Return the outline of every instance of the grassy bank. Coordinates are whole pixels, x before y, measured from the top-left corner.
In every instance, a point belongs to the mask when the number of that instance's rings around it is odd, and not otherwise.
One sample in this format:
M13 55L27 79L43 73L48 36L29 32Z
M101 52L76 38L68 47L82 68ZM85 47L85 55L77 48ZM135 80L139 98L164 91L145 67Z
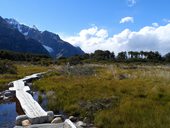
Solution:
M7 73L3 74L0 74L0 91L2 91L8 89L8 88L7 84L12 81L25 77L26 75L30 75L34 73L46 71L48 70L48 67L41 66L37 65L25 64L14 64L16 68L16 73L12 74Z
M48 100L48 109L52 110L55 112L63 111L69 115L73 115L81 117L87 122L93 122L97 126L103 128L143 128L165 128L170 126L170 67L166 66L133 66L123 65L117 64L119 65L95 65L73 66L57 67L51 73L47 74L44 78L40 80L35 82L35 87L39 90L47 92Z
M37 65L23 64L15 64L17 70L17 74L0 74L0 90L7 88L6 84L12 81L34 73L46 71L52 68L52 72L47 73L43 78L34 82L34 87L41 92L45 92L48 98L48 110L53 110L56 114L61 111L69 115L73 115L78 117L88 123L91 122L95 124L95 126L102 128L166 128L170 127L170 67L161 65L147 65L139 66L121 64L103 64L72 66L52 66L46 67Z

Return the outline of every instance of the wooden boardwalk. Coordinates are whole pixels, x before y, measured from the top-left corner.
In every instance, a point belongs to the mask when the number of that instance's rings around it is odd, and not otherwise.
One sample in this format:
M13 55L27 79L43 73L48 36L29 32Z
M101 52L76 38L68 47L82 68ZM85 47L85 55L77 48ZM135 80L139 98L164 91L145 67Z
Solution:
M38 76L45 73L38 73L28 76L24 77L26 78L21 79L11 82L13 85L13 87L10 87L9 90L11 91L15 91L15 94L21 105L21 106L25 113L27 117L36 121L40 121L40 122L36 123L35 122L29 127L31 128L35 128L36 127L39 128L65 128L67 125L67 128L76 128L75 124L68 119L66 119L63 123L55 124L42 124L40 120L42 119L42 123L43 122L43 118L45 117L49 118L49 116L47 112L42 109L38 102L34 100L32 96L26 91L28 91L30 90L29 86L25 86L25 82L29 80L34 79L40 77ZM17 126L14 128L24 128L21 126ZM35 127L34 124L36 124ZM19 121L20 123L20 120Z
M27 91L28 91L31 89L27 86L25 86L25 82L24 81L31 79L37 78L39 74L33 74L33 75L25 77L25 78L15 81L11 82L13 83L13 87L10 87L9 90L14 91L16 91L16 96L20 103L22 108L27 116L30 118L34 118L47 116L47 112L42 109L41 107L33 98Z

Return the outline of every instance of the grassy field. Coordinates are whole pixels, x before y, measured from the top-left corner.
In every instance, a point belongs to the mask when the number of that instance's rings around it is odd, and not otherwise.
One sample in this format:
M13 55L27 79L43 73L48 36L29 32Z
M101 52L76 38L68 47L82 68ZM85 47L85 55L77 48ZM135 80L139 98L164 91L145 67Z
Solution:
M29 64L15 64L15 65L17 68L17 73L15 74L0 74L0 91L7 89L8 89L8 88L7 84L12 81L25 77L26 75L30 75L34 73L46 71L48 71L48 68L46 67L41 66L37 65L37 66Z
M56 114L59 112L63 112L68 115L73 115L78 117L88 123L94 123L96 127L105 128L169 128L170 126L170 67L163 65L138 65L114 64L92 65L66 66L51 66L47 67L31 65L27 64L16 64L17 70L17 74L6 74L0 75L0 90L7 88L6 84L12 81L34 73L46 71L51 70L51 72L47 73L43 78L34 82L34 88L41 92L45 92L48 98L48 110L53 110Z
M130 65L116 64L114 65L91 65L55 67L52 72L48 73L45 77L39 80L34 83L36 88L42 92L46 92L48 99L48 109L52 110L56 113L62 111L69 115L74 115L79 117L86 122L91 122L95 124L95 126L102 128L166 128L170 127L170 66L154 66L150 65L146 66L136 66Z

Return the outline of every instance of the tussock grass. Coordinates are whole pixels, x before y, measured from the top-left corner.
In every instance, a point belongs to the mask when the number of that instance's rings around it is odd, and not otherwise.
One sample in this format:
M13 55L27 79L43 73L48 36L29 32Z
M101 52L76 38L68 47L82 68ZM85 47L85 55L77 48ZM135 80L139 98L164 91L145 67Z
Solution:
M56 112L62 111L70 115L75 115L81 117L86 117L97 126L103 128L166 128L170 127L170 67L166 66L137 66L133 67L128 65L119 65L88 65L92 70L93 68L93 73L88 75L82 75L75 73L62 73L58 67L51 73L47 74L44 78L34 83L37 89L44 91L48 93L49 91L54 93L52 95L48 95L48 108ZM78 68L84 71L83 67L84 68L88 68L84 66L74 67L73 66L72 70L77 70ZM116 96L116 100L112 98Z
M17 70L16 74L0 74L0 91L2 91L8 89L8 88L7 84L12 81L25 77L27 75L32 75L30 74L41 72L48 71L49 67L45 67L37 65L23 64L25 65L21 64L15 64L16 68L17 66Z
M22 77L24 77L28 75L35 74L33 73L45 72L49 70L51 68L47 67L38 65L24 64L25 65L21 64L17 64L16 67L17 65L17 71L18 69L17 74L20 75Z

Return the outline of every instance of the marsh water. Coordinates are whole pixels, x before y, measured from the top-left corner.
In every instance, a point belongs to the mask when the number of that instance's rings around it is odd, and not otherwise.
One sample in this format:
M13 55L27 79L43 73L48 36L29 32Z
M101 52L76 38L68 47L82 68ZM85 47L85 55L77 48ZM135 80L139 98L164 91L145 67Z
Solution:
M16 100L15 98L11 100L6 102L5 101L1 103L0 104L0 128L13 128L15 125L15 120L18 115L20 115L24 114L24 113L21 107L19 101L18 103L17 98ZM38 101L38 97L41 95L42 96L42 100L41 103L39 103L44 110L48 109L47 108L47 99L45 94L40 94L39 92L35 92L34 94L33 92L33 96L36 101Z
M13 128L15 125L15 119L18 114L17 115L16 108L16 102L7 102L9 103L4 103L0 104L0 128Z

